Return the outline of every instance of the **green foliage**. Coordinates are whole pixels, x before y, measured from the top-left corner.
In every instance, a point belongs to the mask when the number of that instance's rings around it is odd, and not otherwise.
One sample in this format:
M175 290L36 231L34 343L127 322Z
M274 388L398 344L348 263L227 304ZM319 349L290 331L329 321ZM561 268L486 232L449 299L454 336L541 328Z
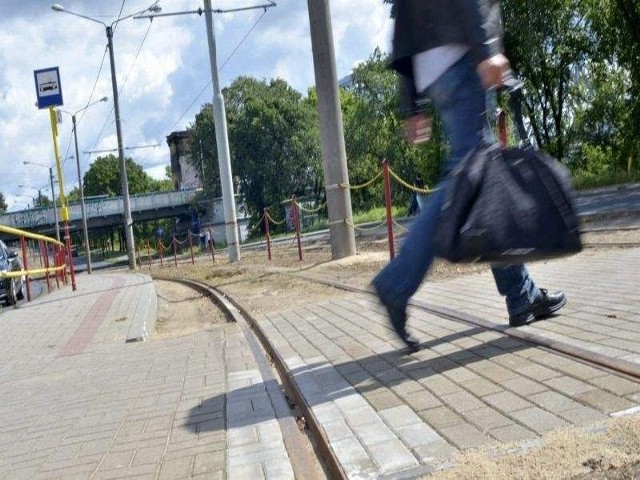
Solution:
M369 209L371 210L354 212L353 216L354 224L359 225L368 223L386 221L386 207L381 206L379 207ZM405 216L407 212L406 206L394 206L392 208L392 217L396 218L398 217Z
M281 202L295 194L299 196L309 194L320 195L321 173L319 139L316 114L311 104L283 80L260 81L247 77L240 77L223 91L226 107L228 134L233 173L237 178L237 189L254 221L260 218L265 207L277 212ZM195 166L199 167L204 161L205 169L213 173L210 178L219 178L217 171L217 154L211 133L214 129L213 118L209 106L205 106L197 117L195 125L190 128L190 143L204 147L194 156ZM210 193L215 196L217 189L209 189ZM201 135L209 135L208 140Z
M8 207L3 193L1 191L0 194L0 213L4 213L7 211Z
M576 2L572 0L540 0L533 2L526 0L505 0L503 3L506 52L514 69L526 82L526 93L525 102L533 130L538 144L561 161L568 151L566 132L575 113L573 97L575 93L574 86L594 48L594 38L582 11L576 11Z
M111 154L106 156L97 158L91 165L89 169L84 176L84 192L86 196L102 195L115 196L121 196L122 192L121 183L119 161L117 157ZM125 162L127 173L128 185L130 194L147 193L153 191L154 183L153 179L144 171L142 167L129 158L125 158Z

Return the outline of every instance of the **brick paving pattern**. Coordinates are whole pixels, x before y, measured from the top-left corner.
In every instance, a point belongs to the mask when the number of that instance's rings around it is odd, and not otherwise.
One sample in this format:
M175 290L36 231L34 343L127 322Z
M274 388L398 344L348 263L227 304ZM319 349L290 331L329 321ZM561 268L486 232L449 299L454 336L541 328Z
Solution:
M110 478L179 478L286 479L295 477L280 415L269 392L273 390L251 348L246 328L233 323L177 339L124 343L135 317L146 313L142 306L153 293L148 275L123 273L79 275L77 293L65 287L17 309L4 309L0 315L0 419L0 478ZM343 293L327 301L301 307L289 306L255 319L287 366L347 478L416 477L450 464L456 452L475 447L515 443L534 446L547 432L569 426L590 427L640 408L640 383L505 334L442 318L416 308L410 308L410 327L422 342L422 351L406 356L381 307L371 295ZM634 363L638 358L637 325L640 321L640 297L637 290L640 249L586 252L575 257L530 265L540 286L565 289L570 300L561 315L524 329ZM425 283L416 296L421 303L462 311L504 326L508 320L490 275L476 275L439 283Z

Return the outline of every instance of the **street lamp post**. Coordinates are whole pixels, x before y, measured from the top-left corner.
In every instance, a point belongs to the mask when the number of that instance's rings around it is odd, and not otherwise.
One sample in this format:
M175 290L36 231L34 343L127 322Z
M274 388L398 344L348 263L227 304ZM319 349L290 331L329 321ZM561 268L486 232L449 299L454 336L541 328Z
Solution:
M54 187L53 172L53 167L31 161L23 161L23 165L31 165L40 166L48 169L50 176L50 182L52 195L53 209L55 228L56 234L56 238L59 243L60 239L60 231L59 227L56 207L56 203Z
M111 79L113 92L114 110L118 148L119 162L123 203L123 220L127 249L129 268L136 269L134 236L133 235L133 224L131 212L126 165L121 128L118 91L115 67L115 62L113 46L113 26L120 21L134 16L147 11L159 11L160 7L158 7L156 1L152 6L136 13L120 18L109 25L99 20L67 10L62 6L58 4L52 5L52 9L57 12L68 13L68 14L101 24L105 27L108 44L111 72Z
M85 255L88 275L92 273L91 253L90 249L86 214L82 179L81 174L77 133L77 128L76 115L94 105L101 102L105 102L109 99L106 96L101 99L87 105L83 108L73 113L60 109L61 112L71 115L72 119L76 156L76 161L78 178L78 182L81 204L81 212L83 228L83 233L85 249Z
M211 0L204 0L204 9L198 8L199 10L168 13L157 15L141 15L134 18L148 18L152 20L156 17L190 14L195 13L201 15L204 11L206 24L213 92L212 110L214 115L214 123L222 192L227 244L230 262L235 262L240 260L239 238L237 224L235 198L233 186L230 156L224 99L220 86L218 72L214 26L211 13L236 12L261 8L265 9L276 6L275 0L267 0L266 4L244 7L232 8L227 10L211 9Z

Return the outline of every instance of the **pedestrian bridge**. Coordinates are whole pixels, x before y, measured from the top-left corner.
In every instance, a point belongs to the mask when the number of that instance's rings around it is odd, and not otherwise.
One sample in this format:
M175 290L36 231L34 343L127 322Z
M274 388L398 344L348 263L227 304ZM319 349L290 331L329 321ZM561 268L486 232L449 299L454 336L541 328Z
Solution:
M198 189L192 189L157 193L130 195L130 202L131 214L134 223L143 222L164 218L183 216L188 216L193 208ZM0 224L9 227L26 230L37 231L46 235L52 235L55 231L55 220L53 206L10 212L0 215ZM105 197L103 198L86 198L85 203L85 209L88 229L103 227L121 226L123 222L124 201L122 197ZM223 234L224 228L215 229L216 224L224 227L224 212L221 198L215 198L213 202L213 217L209 223L213 228ZM70 228L75 229L82 229L82 217L81 204L77 202L68 205ZM244 209L237 208L239 223L246 223ZM59 208L56 213L61 224Z

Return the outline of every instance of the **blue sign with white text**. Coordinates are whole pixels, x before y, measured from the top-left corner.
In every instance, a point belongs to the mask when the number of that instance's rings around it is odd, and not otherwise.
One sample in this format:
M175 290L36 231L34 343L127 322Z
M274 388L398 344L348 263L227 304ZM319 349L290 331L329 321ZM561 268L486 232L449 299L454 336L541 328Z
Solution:
M35 70L34 74L37 96L37 105L39 109L50 107L61 106L63 105L63 101L62 94L59 71L59 67L52 67L47 69Z

